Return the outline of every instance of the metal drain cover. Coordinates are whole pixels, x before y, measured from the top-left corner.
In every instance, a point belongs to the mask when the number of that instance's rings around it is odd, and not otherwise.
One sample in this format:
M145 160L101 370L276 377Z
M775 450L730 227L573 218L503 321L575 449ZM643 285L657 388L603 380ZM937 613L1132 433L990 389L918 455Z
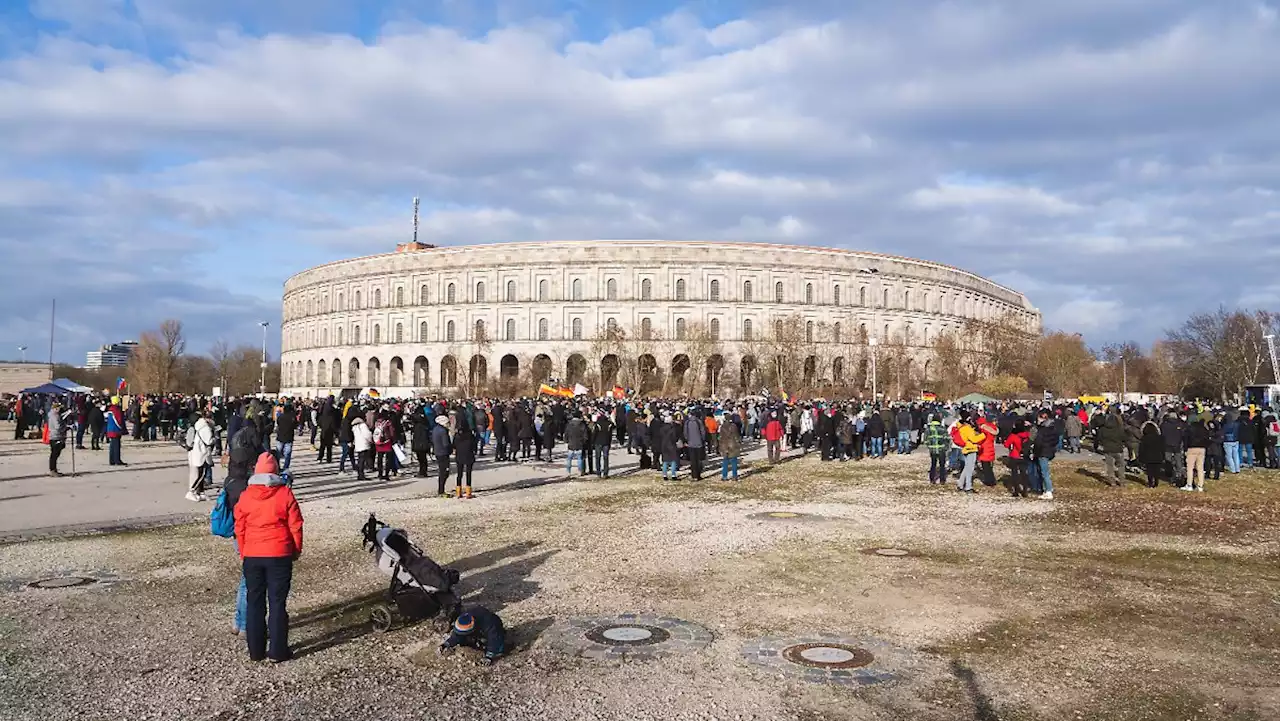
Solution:
M619 616L571 619L562 622L545 635L551 645L578 656L600 660L633 661L650 660L676 654L697 652L709 646L713 639L711 633L700 625L674 618L637 614L623 614Z
M918 555L911 550L895 547L872 547L860 550L862 554L891 558L900 558Z
M821 634L816 636L787 638L766 637L747 644L742 651L743 659L754 665L808 682L853 686L873 685L898 680L916 662L910 652L877 639L844 637Z
M664 642L670 638L670 634L667 630L655 626L622 624L611 624L597 627L584 634L585 638L598 643L609 646L641 646L652 645Z
M66 576L38 580L27 584L28 588L44 590L55 590L86 586L98 583L98 579L81 576Z

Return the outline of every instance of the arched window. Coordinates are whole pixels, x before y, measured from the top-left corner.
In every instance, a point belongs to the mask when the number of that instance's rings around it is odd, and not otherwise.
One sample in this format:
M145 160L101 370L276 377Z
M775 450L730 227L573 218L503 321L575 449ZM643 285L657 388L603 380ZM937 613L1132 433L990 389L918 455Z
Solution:
M485 283L482 281L476 283L475 290L475 302L480 303L485 302Z
M380 325L376 323L373 328L372 343L375 344L381 344L381 338Z
M858 306L866 306L866 287L859 287L859 295Z
M834 305L839 305L841 301L841 288L838 284L833 287L833 299L832 301Z
M775 320L774 325L774 340L780 340L783 335L783 321L779 320Z
M484 320L480 319L477 319L474 324L474 330L473 339L479 342L486 340L486 330Z
M709 326L709 331L712 340L719 340L720 336L720 324L718 319L711 319Z
M514 302L517 300L516 295L516 282L513 280L509 280L506 285L506 302Z
M336 344L340 346L343 345L343 328L339 326L335 329L336 335Z
M884 327L884 331L883 342L887 343L890 342L890 325L885 323Z
M884 308L889 308L889 301L890 291L886 287L883 291L882 306Z
M807 283L805 291L805 304L814 304L814 291L812 283Z
M607 280L606 287L606 296L607 300L613 301L617 300L617 283L616 279L611 278Z
M813 321L809 321L806 323L805 332L806 342L810 343L814 342L814 325Z
M923 311L928 312L930 311L929 298L928 292L924 292L922 295L922 299L921 303Z
M359 325L356 325L353 327L352 340L353 345L359 345L361 342L361 330Z
M903 308L909 310L911 309L910 296L910 290L903 290Z
M680 318L676 320L676 340L684 340L686 336L686 323L684 318Z
M381 289L375 289L373 299L373 308L380 308L382 305L382 298Z
M429 327L427 321L422 321L419 326L419 333L418 342L424 343L428 341L428 329Z
M675 292L675 300L680 301L686 300L686 283L684 279L678 279L676 283Z
M331 308L329 304L329 296L326 294L322 296L322 302L323 312L327 313L331 312Z
M328 328L326 327L321 329L321 346L328 346Z
M753 292L752 282L748 280L743 283L743 287L742 300L745 302L752 302L752 290Z
M904 329L904 341L906 345L912 345L914 340L913 337L913 329L911 323L906 323Z
M362 307L361 291L357 290L354 294L354 298L353 300L355 309L360 310Z
M546 279L541 279L538 284L538 301L548 301L549 284Z
M709 293L709 299L712 301L720 301L720 285L719 280L713 280L710 282Z
M456 303L456 287L454 283L448 283L446 290L446 303L451 304Z
M618 330L618 325L615 318L609 318L606 323L606 332L608 338L614 338Z
M573 318L571 326L571 340L581 340L582 336L582 318Z
M337 310L346 310L344 303L344 296L340 291L337 295Z
M451 320L446 323L445 339L447 342L451 342L455 340L455 322Z
M516 321L512 318L506 319L505 328L505 340L510 341L516 340Z
M538 321L538 340L545 341L549 339L549 323L547 318L540 318Z
M641 300L651 300L652 296L652 283L650 279L646 278L642 280L641 287Z
M780 303L784 301L783 283L780 281L775 284L775 301Z
M429 295L427 283L420 286L418 302L421 306L427 304Z
M400 322L395 325L394 340L395 343L403 343L403 326Z
M403 286L398 286L395 291L395 305L399 307L404 305L404 290Z
M753 332L752 321L746 318L743 322L742 339L745 341L751 341L753 338Z
M572 282L571 287L571 300L578 301L582 300L582 283L581 279L574 278Z
M650 340L652 333L652 326L651 319L646 317L641 320L641 340Z
M833 327L833 334L832 332L833 342L840 343L842 338L842 326L840 322L836 322Z

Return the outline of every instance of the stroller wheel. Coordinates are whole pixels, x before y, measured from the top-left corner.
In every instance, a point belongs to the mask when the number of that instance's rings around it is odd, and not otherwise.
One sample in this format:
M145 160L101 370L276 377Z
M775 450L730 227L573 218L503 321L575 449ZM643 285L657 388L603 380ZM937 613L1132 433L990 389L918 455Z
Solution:
M394 619L392 610L389 605L384 604L373 607L370 613L370 622L374 630L378 632L385 632L391 628Z

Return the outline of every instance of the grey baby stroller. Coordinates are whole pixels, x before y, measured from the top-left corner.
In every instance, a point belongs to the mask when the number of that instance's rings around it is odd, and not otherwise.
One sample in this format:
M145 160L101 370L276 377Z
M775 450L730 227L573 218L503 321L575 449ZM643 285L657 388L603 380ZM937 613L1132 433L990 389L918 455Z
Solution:
M435 629L442 632L448 629L460 612L461 602L453 590L459 579L459 573L455 570L441 567L410 542L404 530L392 528L371 514L362 531L364 547L371 552L379 569L391 577L385 601L372 609L370 619L372 626L376 631L385 632L393 626L398 615L411 622L432 618Z

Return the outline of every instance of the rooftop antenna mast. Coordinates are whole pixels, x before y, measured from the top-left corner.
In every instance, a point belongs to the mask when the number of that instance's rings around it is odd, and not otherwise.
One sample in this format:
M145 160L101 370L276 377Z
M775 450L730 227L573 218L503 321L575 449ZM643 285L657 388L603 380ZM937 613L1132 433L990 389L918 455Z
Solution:
M419 198L415 196L413 199L413 242L418 243L419 215Z

